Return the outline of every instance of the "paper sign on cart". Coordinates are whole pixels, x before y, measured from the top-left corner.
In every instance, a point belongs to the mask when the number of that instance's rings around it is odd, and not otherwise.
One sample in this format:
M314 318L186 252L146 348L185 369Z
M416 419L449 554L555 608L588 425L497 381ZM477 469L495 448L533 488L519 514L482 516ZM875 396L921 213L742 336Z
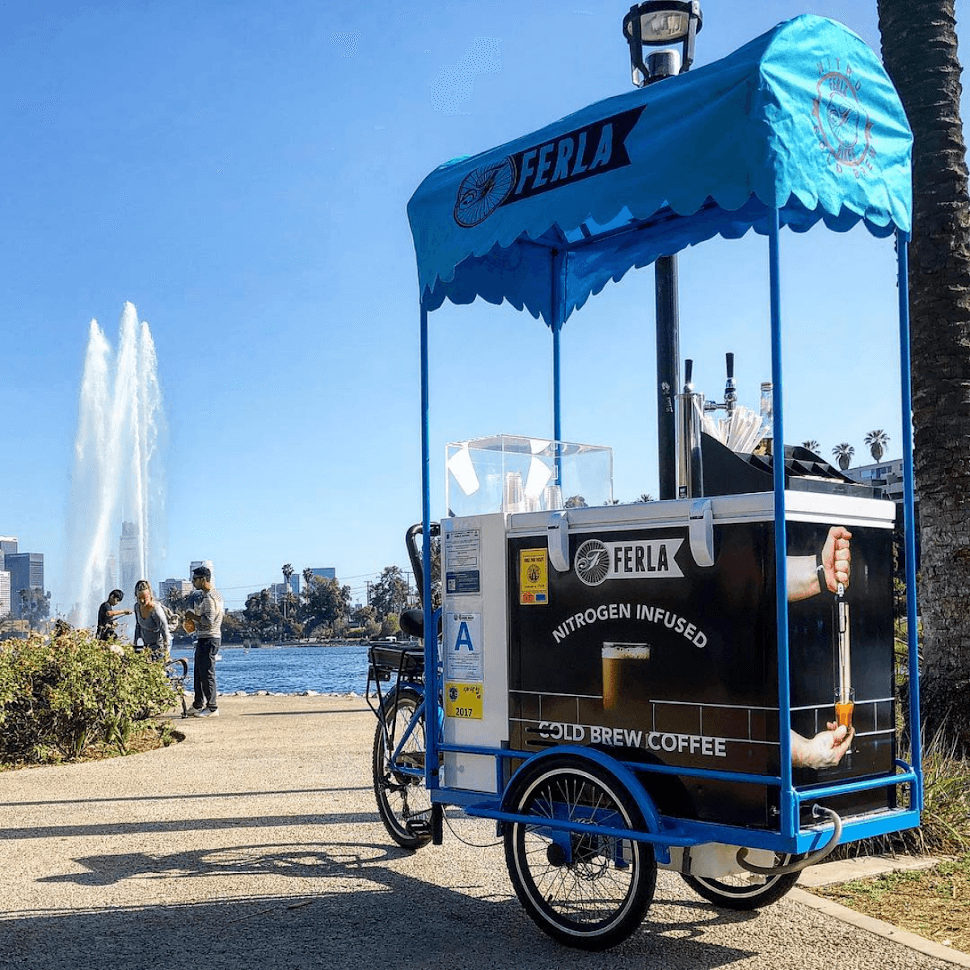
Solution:
M449 680L478 682L484 680L482 621L482 613L460 612L449 612L444 615L443 657L444 661L445 678Z

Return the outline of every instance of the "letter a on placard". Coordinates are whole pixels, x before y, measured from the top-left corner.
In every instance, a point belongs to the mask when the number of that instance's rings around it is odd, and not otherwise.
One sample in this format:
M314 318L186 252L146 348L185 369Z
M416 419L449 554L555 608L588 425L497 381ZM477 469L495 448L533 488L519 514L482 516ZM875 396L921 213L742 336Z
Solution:
M456 651L460 650L462 646L466 646L470 652L474 652L474 646L468 626L467 622L461 621L456 638L454 649Z

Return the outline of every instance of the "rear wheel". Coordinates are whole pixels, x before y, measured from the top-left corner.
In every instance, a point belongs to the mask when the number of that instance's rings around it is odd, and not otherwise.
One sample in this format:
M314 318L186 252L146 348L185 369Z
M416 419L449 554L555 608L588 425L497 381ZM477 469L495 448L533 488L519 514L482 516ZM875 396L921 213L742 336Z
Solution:
M684 881L699 895L718 906L736 910L753 910L772 904L784 896L795 884L799 878L800 872L786 873L773 876L745 872L735 875L716 878L682 874ZM798 861L801 856L797 856L775 853L775 866L786 866Z
M656 863L651 845L615 835L557 830L544 823L551 819L613 829L644 830L643 817L629 793L607 770L593 763L577 763L572 759L549 757L518 785L513 796L512 810L531 819L506 825L505 852L510 877L520 902L537 925L557 942L587 950L604 950L626 939L641 923L653 897L656 880Z
M400 690L387 695L382 710L382 720L378 721L373 750L373 765L374 787L379 814L389 834L398 845L413 851L431 842L431 799L425 785L423 773L425 761L425 720L422 712L393 765L391 759L412 722L422 699L416 691ZM401 767L422 771L418 776L401 772Z

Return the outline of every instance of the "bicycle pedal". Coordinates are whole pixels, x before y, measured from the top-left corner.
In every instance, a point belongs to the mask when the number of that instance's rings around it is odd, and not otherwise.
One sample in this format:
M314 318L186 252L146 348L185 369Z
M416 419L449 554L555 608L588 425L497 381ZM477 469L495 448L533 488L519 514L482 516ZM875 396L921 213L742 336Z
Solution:
M422 819L418 820L408 820L405 825L406 830L410 835L418 837L430 837L432 833L431 825L429 820Z

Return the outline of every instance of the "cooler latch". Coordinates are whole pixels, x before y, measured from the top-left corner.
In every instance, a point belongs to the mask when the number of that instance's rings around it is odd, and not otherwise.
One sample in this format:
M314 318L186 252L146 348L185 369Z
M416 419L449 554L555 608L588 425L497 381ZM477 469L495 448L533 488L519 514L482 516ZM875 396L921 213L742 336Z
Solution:
M569 572L569 545L568 520L566 510L552 512L547 528L547 536L549 560L553 567L559 572Z
M713 508L710 500L698 500L691 504L689 515L689 538L691 551L695 562L698 566L706 567L713 566L714 560Z

